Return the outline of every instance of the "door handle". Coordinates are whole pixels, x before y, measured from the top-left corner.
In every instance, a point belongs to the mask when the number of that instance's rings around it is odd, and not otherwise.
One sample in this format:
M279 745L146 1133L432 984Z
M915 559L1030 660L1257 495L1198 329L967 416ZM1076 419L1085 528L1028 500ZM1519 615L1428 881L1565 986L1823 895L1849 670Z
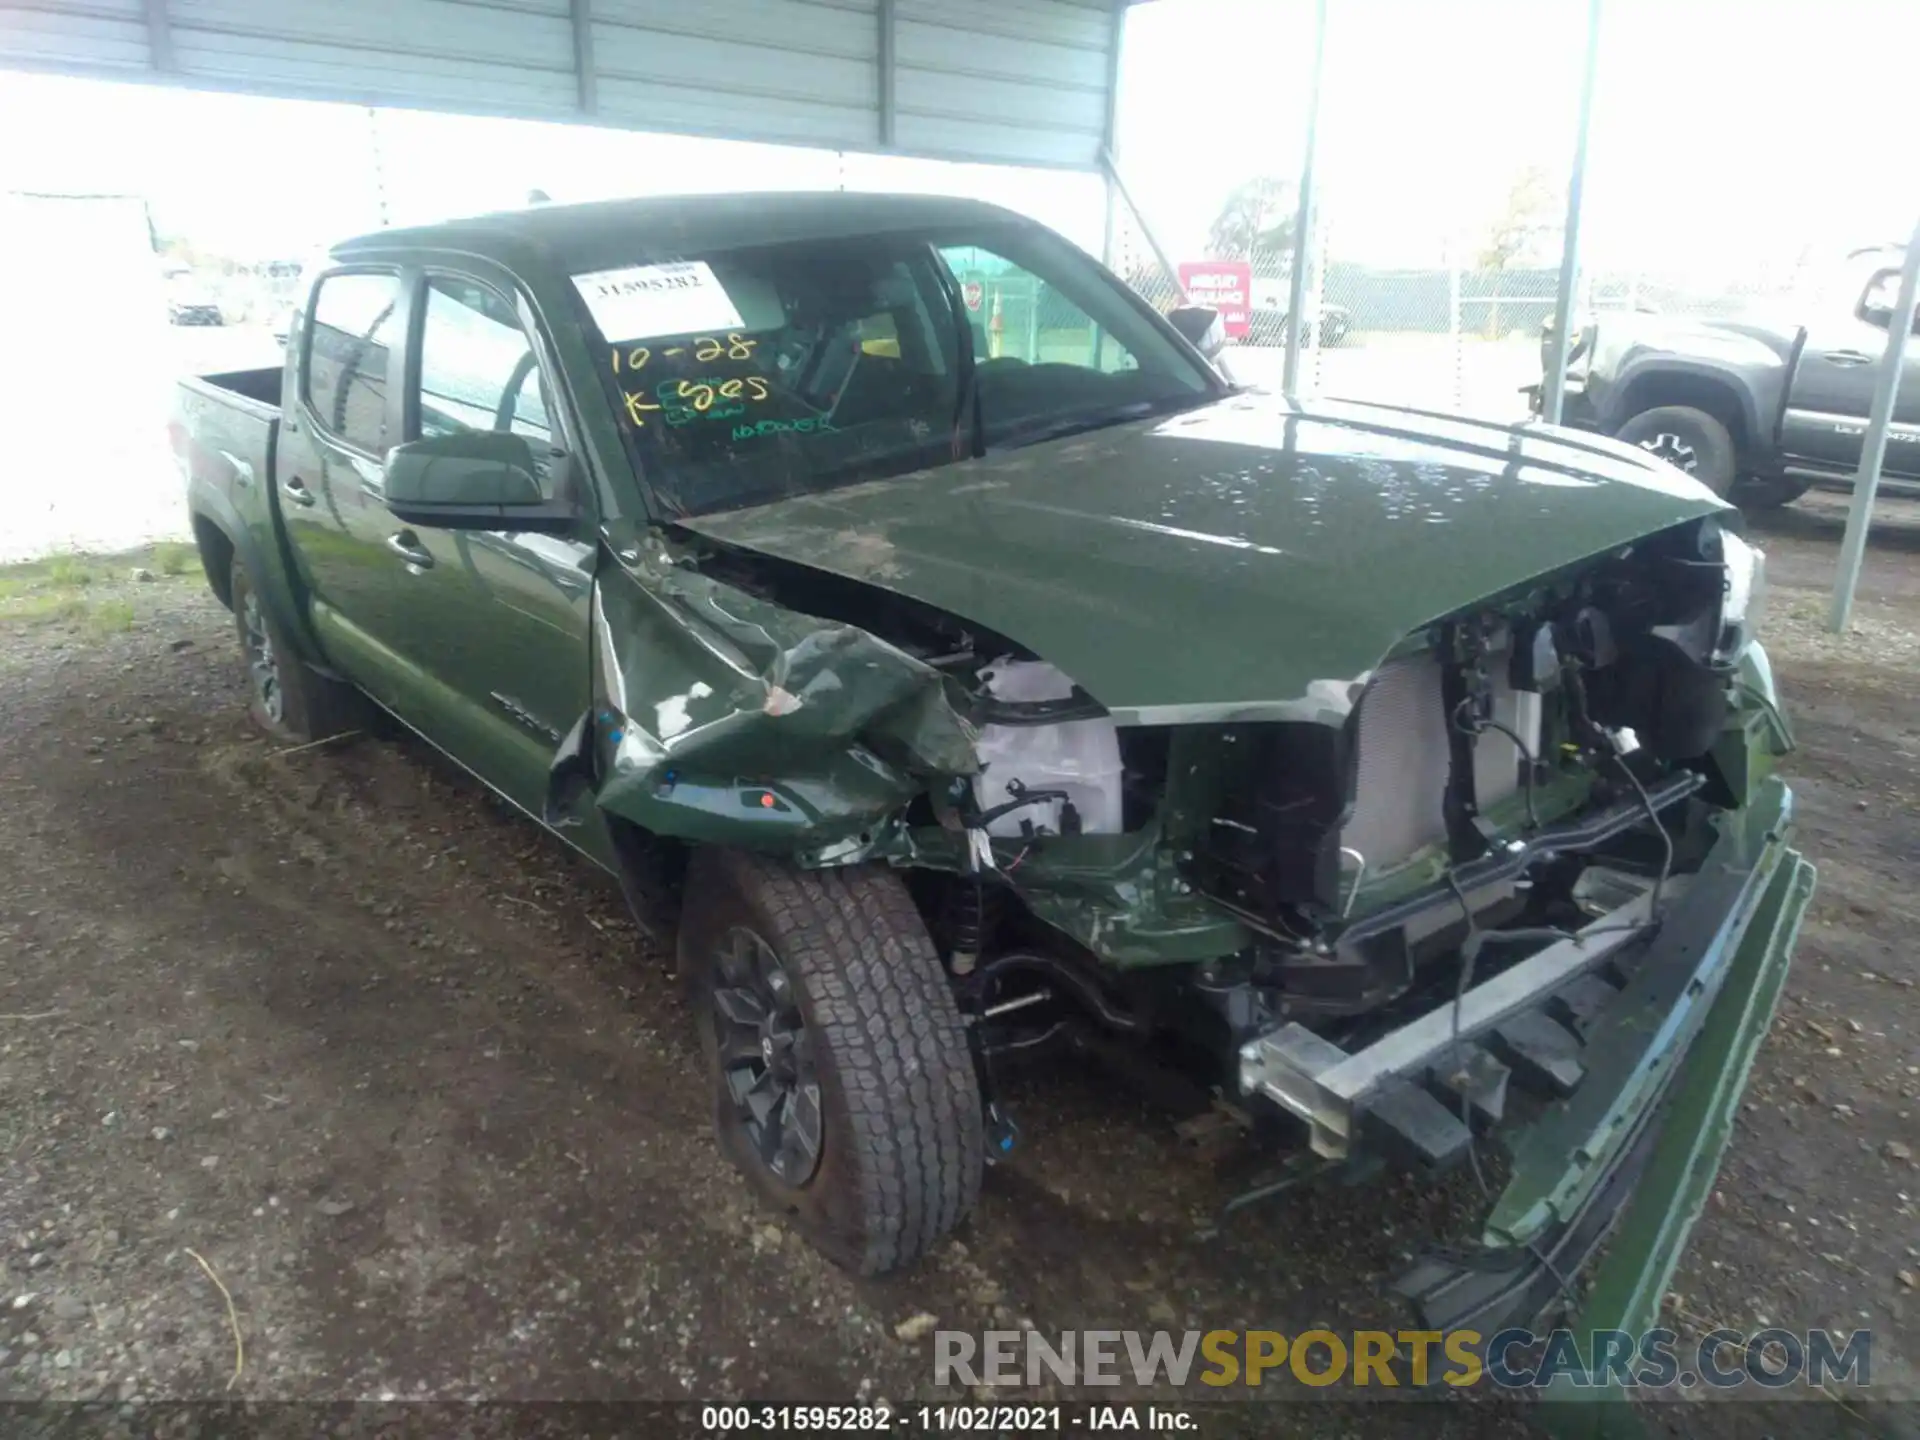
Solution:
M416 569L431 568L435 562L431 553L421 546L417 536L410 530L402 530L389 537L386 542L387 548Z
M1822 358L1833 364L1841 366L1858 366L1872 364L1876 358L1858 350L1848 349L1823 352Z
M316 502L316 498L299 476L291 476L281 483L281 493L292 502L304 507L312 507Z

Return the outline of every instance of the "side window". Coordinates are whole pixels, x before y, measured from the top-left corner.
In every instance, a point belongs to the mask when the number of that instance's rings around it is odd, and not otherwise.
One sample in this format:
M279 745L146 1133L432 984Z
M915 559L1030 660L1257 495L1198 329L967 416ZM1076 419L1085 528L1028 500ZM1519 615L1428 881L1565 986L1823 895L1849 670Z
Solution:
M378 455L387 447L387 391L389 351L396 338L397 277L370 273L344 273L323 278L315 293L305 376L306 400L327 430L349 444Z
M418 372L418 431L424 437L476 430L505 430L528 438L540 460L556 445L545 382L534 350L513 308L492 289L453 277L434 276L427 283Z
M983 247L965 245L943 247L940 253L961 287L974 337L976 360L1011 359L1030 364L1069 364L1109 374L1139 369L1138 359L1109 334L1102 333L1093 318L1043 278Z

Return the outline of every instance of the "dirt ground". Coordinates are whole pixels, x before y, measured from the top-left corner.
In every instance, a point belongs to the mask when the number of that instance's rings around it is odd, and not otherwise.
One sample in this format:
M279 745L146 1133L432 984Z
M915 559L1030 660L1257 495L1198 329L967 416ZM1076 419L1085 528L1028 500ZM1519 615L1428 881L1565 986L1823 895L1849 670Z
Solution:
M664 951L634 927L611 883L410 737L381 735L286 753L248 728L232 624L179 552L0 571L0 1333L0 1397L903 1399L930 1393L931 1340L901 1340L895 1327L924 1314L954 1328L1359 1328L1403 1319L1379 1287L1421 1240L1458 1220L1465 1194L1413 1185L1292 1194L1205 1231L1229 1188L1184 1151L1165 1123L1101 1075L1057 1070L1020 1082L1010 1098L1025 1138L960 1236L906 1276L851 1281L752 1206L710 1142L690 1026ZM1668 1300L1682 1326L1873 1328L1875 1389L1915 1391L1920 994L1910 938L1919 930L1920 505L1890 502L1870 556L1856 632L1837 642L1819 628L1842 521L1836 497L1816 496L1755 526L1770 553L1774 592L1768 636L1802 748L1789 764L1821 885L1776 1027L1761 1055L1730 1160ZM1294 1391L1258 1414L1265 1434L1529 1434L1524 1406L1487 1398L1330 1411ZM1690 1404L1653 1413L1665 1434L1761 1434L1761 1411L1741 1404ZM1765 1418L1770 1435L1871 1433L1832 1400L1815 1397Z

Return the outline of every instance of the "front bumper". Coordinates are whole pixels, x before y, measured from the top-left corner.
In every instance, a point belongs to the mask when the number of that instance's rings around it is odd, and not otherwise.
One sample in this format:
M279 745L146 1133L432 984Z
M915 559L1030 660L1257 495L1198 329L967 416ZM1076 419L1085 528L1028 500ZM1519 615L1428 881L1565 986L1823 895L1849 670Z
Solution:
M1597 431L1601 429L1592 399L1588 393L1584 376L1570 376L1562 393L1562 413L1559 423L1567 427ZM1529 414L1537 418L1545 417L1544 396L1545 380L1519 387L1527 398Z
M1816 875L1791 844L1792 795L1764 766L1776 746L1758 712L1730 734L1722 773L1749 797L1745 807L1715 812L1713 838L1700 865L1663 900L1661 925L1650 935L1609 932L1609 924L1640 920L1652 906L1648 892L1622 892L1620 905L1581 941L1553 944L1466 992L1459 1007L1443 1006L1351 1056L1295 1026L1265 1036L1242 1051L1242 1083L1306 1120L1315 1151L1326 1158L1395 1152L1423 1164L1456 1163L1473 1144L1447 1083L1463 1083L1481 1064L1501 1074L1524 1063L1556 1082L1557 1099L1499 1129L1512 1169L1473 1243L1426 1254L1395 1284L1426 1329L1494 1334L1511 1326L1528 1327L1584 1284L1578 1328L1647 1329L1718 1169L1758 1043L1768 1028ZM1464 1084L1476 1121L1498 1122L1505 1088L1482 1113L1484 1093ZM1525 1053L1543 1031L1580 1041L1573 1051ZM1731 772L1741 752L1755 757L1754 770Z
M1607 1242L1605 1261L1585 1276L1587 1290L1576 1328L1642 1330L1654 1323L1661 1296L1719 1168L1758 1044L1768 1029L1815 880L1815 868L1790 846L1792 794L1776 776L1766 778L1743 810L1723 812L1721 832L1687 896L1675 904L1614 1003L1594 1017L1583 1052L1589 1070L1580 1085L1510 1140L1512 1179L1492 1205L1477 1245L1425 1257L1398 1284L1426 1324L1439 1329L1470 1328L1489 1335L1508 1325L1528 1325L1562 1298L1560 1278L1582 1274Z

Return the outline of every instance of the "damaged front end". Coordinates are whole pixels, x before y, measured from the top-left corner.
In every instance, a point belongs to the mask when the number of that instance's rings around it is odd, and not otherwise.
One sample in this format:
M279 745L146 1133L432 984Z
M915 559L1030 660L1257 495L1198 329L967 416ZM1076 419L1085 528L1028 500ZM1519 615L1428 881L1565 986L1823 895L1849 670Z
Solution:
M905 807L932 782L975 769L974 727L954 705L943 673L864 629L796 612L704 573L651 533L602 570L593 598L594 709L583 715L556 756L547 805L548 823L565 824L593 806L660 839L779 851L808 866L853 863L886 848L902 826Z
M1123 724L1043 654L910 595L723 540L646 538L604 570L594 598L596 700L556 763L550 820L598 810L653 838L778 851L809 867L880 861L904 868L968 1017L996 1143L1011 1143L990 1093L995 1057L1071 1038L1125 1052L1180 1080L1195 1103L1296 1148L1308 1168L1481 1166L1476 1147L1496 1138L1511 1167L1474 1244L1423 1260L1401 1287L1432 1329L1524 1323L1560 1297L1639 1194L1595 1290L1622 1325L1646 1322L1714 1166L1812 887L1812 869L1790 848L1791 796L1770 770L1791 744L1755 627L1761 560L1713 514L1589 557L1420 627L1354 676L1316 681L1289 704L1245 717Z

